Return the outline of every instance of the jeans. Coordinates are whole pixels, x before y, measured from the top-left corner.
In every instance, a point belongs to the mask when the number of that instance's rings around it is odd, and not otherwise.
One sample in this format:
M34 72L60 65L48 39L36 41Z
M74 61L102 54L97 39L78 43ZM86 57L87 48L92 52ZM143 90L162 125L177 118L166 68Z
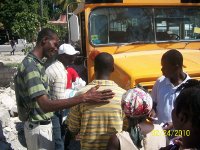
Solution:
M53 132L53 138L55 142L55 150L64 150L64 142L61 136L61 128L60 124L59 113L56 113L52 118Z

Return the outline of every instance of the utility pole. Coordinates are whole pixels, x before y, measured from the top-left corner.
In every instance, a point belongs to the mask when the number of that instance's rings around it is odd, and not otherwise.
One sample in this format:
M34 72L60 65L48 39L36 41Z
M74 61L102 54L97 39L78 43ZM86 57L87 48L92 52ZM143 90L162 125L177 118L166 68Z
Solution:
M40 0L40 15L42 19L43 17L43 0ZM42 28L41 22L40 25L40 32Z
M40 14L42 18L43 16L43 0L40 0Z

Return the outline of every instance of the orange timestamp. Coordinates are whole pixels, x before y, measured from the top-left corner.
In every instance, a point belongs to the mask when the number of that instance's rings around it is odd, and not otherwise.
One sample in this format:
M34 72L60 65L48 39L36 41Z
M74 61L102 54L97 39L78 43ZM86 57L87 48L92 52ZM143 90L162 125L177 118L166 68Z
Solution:
M190 136L190 130L153 130L151 133L152 136L175 136L173 137L180 136Z

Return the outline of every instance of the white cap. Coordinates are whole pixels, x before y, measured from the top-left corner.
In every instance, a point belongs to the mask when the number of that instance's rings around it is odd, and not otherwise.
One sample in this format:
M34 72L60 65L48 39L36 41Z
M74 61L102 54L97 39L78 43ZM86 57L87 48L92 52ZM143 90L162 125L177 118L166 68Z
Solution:
M58 54L64 54L64 53L69 55L73 55L81 53L80 52L75 50L73 46L69 44L63 44L59 47Z

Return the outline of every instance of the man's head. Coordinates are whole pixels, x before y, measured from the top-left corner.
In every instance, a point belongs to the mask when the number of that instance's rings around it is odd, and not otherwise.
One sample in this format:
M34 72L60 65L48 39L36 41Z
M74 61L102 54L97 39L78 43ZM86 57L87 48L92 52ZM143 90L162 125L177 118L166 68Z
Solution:
M183 58L182 54L178 51L174 49L172 49L163 54L161 61L162 68L161 70L164 76L168 78L172 78L179 73L182 72L183 62Z
M172 112L172 119L174 127L176 130L187 131L187 135L186 132L183 136L183 138L184 146L192 148L198 145L200 146L198 137L200 133L200 128L199 130L200 124L200 83L199 81L194 79L191 79L186 82L186 83L182 85L183 89L180 93L175 102L173 111Z
M43 28L38 34L36 45L38 48L39 46L41 50L42 48L42 53L43 57L45 57L49 58L53 56L53 55L57 53L59 44L59 39L56 32L53 30L49 28Z
M114 59L112 55L108 53L104 52L103 52L99 54L95 57L94 64L94 68L96 77L99 76L109 76L114 70Z
M58 54L58 59L62 62L65 67L66 65L66 67L74 62L76 55L80 54L80 52L75 50L75 49L72 45L68 44L63 44L59 47Z

